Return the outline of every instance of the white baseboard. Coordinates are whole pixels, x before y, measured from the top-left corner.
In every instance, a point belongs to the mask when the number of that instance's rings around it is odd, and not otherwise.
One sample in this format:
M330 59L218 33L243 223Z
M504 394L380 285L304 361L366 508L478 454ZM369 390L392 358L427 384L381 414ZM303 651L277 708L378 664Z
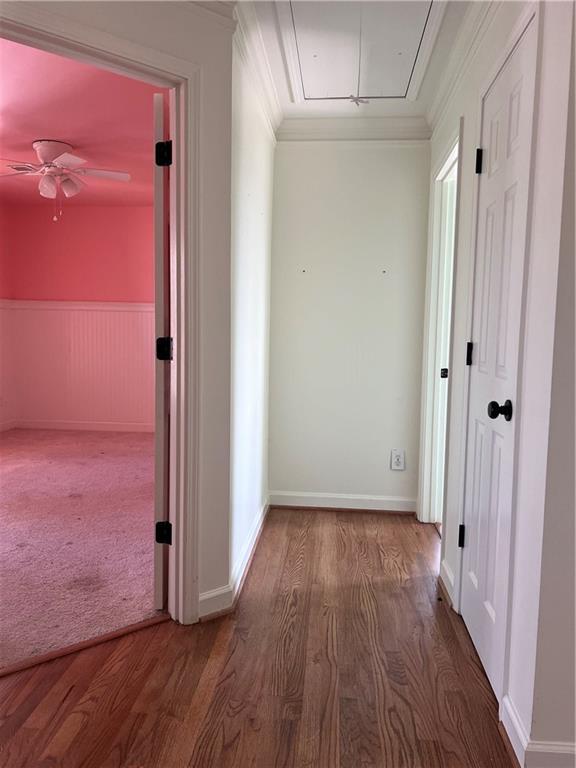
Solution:
M352 509L412 513L416 512L416 499L404 497L343 494L334 494L309 492L270 491L270 505L305 507L323 507L333 509Z
M500 706L500 719L509 739L515 754L521 766L525 765L524 759L529 740L528 733L514 704L508 695L505 695Z
M530 741L527 746L525 753L525 768L575 768L576 764L576 744L572 743L562 742Z
M455 579L452 570L445 560L441 560L439 577L443 585L451 600L453 605L455 604L454 595L454 587Z
M199 618L203 618L211 615L230 610L234 601L234 590L232 584L227 585L201 593L199 597Z
M576 768L576 744L567 742L558 742L530 740L527 730L513 702L509 696L505 694L500 709L500 718L520 765L526 768Z
M234 598L244 578L245 572L249 565L263 525L268 507L268 503L265 503L261 508L259 513L253 524L242 555L232 567L232 577L231 581L233 586Z
M244 551L240 559L232 567L231 582L224 586L201 593L199 597L199 617L201 618L232 609L238 592L243 582L246 571L250 564L266 515L269 504L265 503L262 507L252 526Z
M97 431L132 432L154 432L154 424L127 422L101 422L79 421L30 421L20 420L11 423L7 429L39 429Z

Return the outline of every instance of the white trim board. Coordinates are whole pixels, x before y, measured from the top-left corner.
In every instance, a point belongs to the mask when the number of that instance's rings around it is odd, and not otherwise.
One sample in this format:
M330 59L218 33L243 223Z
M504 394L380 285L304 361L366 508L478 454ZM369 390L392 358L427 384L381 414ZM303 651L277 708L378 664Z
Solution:
M22 419L8 422L8 426L0 425L0 431L7 431L10 429L29 429L87 431L122 432L146 432L153 433L155 429L154 423L123 422L101 422L79 421L47 421L21 420Z
M524 755L529 739L528 734L519 714L513 702L508 695L505 695L501 703L499 715L503 726L507 734L515 754L521 765L524 765Z
M270 505L302 507L310 507L334 509L347 509L412 513L416 512L416 498L389 496L380 496L308 492L270 491Z
M576 744L563 742L530 741L525 752L525 768L573 768L576 764Z
M80 301L42 300L0 299L0 309L17 310L25 310L86 311L113 312L123 311L130 312L154 312L154 303L120 302Z
M483 38L498 10L500 2L483 3L479 2L472 2L454 42L451 54L442 79L436 90L431 104L426 115L427 120L434 131L441 121L454 93L468 70L481 44Z
M201 593L199 597L199 619L214 616L212 615L230 611L234 602L234 587L229 583L224 586Z
M448 147L442 152L442 160L431 174L430 185L428 238L423 338L420 446L418 504L418 519L422 522L444 522L444 510L441 520L432 520L433 501L440 481L444 486L444 503L446 494L446 481L449 445L451 376L446 380L447 398L444 429L444 465L442 478L439 474L438 457L438 428L437 419L439 407L438 370L441 366L438 357L440 337L448 337L447 354L445 360L448 370L452 370L453 329L455 306L455 284L458 243L459 202L462 179L462 163L463 123L461 118L458 132L453 136ZM457 185L454 203L454 224L452 253L448 257L444 249L443 186L450 168L457 167ZM447 263L450 274L451 293L442 298L450 303L450 315L443 324L443 312L445 308L441 300L445 283Z
M249 2L236 3L234 11L237 24L234 36L234 43L242 61L248 69L255 84L261 105L274 138L276 130L282 121L282 111L265 47L253 4Z
M454 595L455 577L453 571L445 560L441 560L439 577L441 580L454 605Z
M233 586L234 594L234 599L250 564L250 561L256 547L266 516L269 506L266 501L261 508L259 514L255 519L242 555L236 563L232 563L231 574L231 582Z
M573 768L576 764L576 744L565 742L539 741L529 739L526 729L513 702L508 695L505 695L500 710L500 718L520 764L526 768Z
M201 593L199 600L199 617L201 618L232 609L240 588L249 568L265 519L269 506L266 502L262 507L258 516L255 520L242 556L232 567L231 582L221 587Z
M277 141L323 141L330 140L353 141L395 140L409 143L414 140L428 140L431 136L431 130L424 117L419 117L325 118L317 117L315 118L287 118L282 121L276 132Z

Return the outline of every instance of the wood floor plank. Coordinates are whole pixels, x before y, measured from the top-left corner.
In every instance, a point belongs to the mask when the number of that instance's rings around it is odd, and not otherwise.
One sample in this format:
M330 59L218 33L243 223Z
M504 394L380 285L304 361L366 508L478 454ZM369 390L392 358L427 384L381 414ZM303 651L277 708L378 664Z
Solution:
M463 622L442 599L437 584L440 540L431 526L420 525L412 516L362 512L273 509L269 514L235 613L188 628L166 622L0 680L0 765L7 768L345 768L514 768L498 729L498 707Z
M342 629L338 639L338 656L340 668L340 692L342 741L341 760L343 768L354 768L358 766L378 766L384 764L377 715L377 702L370 645L366 630L367 584L362 571L357 541L364 527L363 517L359 514L354 518L341 512L338 516L339 548L338 572L340 589L343 597L339 613L339 625Z
M338 621L338 605L337 584L334 570L330 565L335 562L336 546L336 531L333 514L319 512L315 519L316 526L322 529L323 535L319 536L315 553L310 610L311 618L307 641L301 716L298 730L296 764L302 768L340 768L339 729L339 716Z

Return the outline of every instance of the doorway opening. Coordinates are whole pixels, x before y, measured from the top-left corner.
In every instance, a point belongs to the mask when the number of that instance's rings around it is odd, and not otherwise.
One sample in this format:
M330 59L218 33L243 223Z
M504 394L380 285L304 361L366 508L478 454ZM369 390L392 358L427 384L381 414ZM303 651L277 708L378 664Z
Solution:
M448 410L450 382L453 292L458 192L458 166L459 140L454 143L441 167L433 178L431 251L427 287L427 300L423 386L422 442L418 515L421 521L435 524L440 536L443 518L448 428Z
M2 522L0 671L121 631L132 625L162 619L166 601L165 553L158 558L153 519L167 515L167 493L157 465L167 466L167 446L158 440L158 426L165 432L167 416L157 402L166 398L165 367L154 359L155 326L164 328L167 302L158 299L159 267L168 269L166 236L157 212L158 196L164 204L163 178L154 170L155 94L166 100L168 90L63 56L1 38L0 43L3 77L2 98L9 102L0 132L0 243L1 451L0 516Z

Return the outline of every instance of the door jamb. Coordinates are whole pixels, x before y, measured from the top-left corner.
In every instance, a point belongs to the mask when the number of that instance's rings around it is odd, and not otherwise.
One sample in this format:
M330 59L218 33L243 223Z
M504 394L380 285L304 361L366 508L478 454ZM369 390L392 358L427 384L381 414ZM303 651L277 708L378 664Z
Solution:
M424 331L423 371L422 375L420 455L419 466L419 481L417 511L418 521L426 523L439 522L432 520L430 512L430 500L432 493L432 441L434 436L435 396L435 384L438 373L435 368L435 357L438 335L437 320L438 310L437 295L439 288L438 278L440 270L441 255L439 246L440 232L441 194L439 176L458 146L457 170L458 176L455 205L454 244L452 259L453 263L452 296L450 317L449 371L452 372L452 357L455 281L458 246L459 203L461 182L462 128L447 142L447 150L442 153L441 160L432 171L430 185L430 214L428 261L426 288ZM450 410L451 373L448 375L448 397L446 419L447 428L446 439L446 465L447 463L449 437L448 432ZM444 523L444 512L440 522Z
M174 342L173 372L170 399L172 431L169 481L170 489L170 516L173 526L173 544L170 554L168 612L171 618L187 625L198 620L198 521L199 507L198 484L199 365L198 270L200 255L199 146L200 142L199 117L201 67L193 63L36 9L28 7L23 3L0 7L0 37L96 66L120 74L173 90L176 113L175 125L171 127L174 155L171 177L171 282L173 291L171 317ZM154 530L151 522L150 539L154 546Z

